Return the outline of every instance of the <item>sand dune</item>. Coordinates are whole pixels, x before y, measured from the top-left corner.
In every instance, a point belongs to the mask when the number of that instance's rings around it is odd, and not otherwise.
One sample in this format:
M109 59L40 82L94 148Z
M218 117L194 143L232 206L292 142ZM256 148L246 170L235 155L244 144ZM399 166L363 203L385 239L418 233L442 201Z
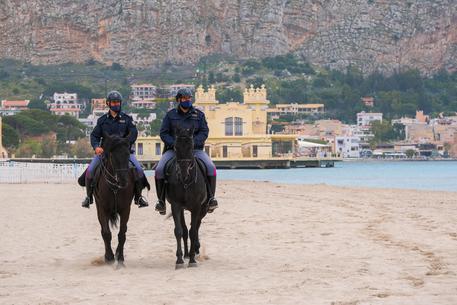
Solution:
M127 234L125 269L116 270L101 263L103 245L94 207L87 211L79 206L85 192L75 185L0 185L1 222L0 245L0 304L308 304L312 305L409 304L457 304L457 193L393 190L353 189L321 185L307 186L251 182L226 181L219 184L218 196L221 208L207 217L202 225L201 238L206 259L201 261L198 268L174 270L175 246L172 220L159 215L152 208L140 209L133 207ZM148 196L151 203L156 200L152 191Z

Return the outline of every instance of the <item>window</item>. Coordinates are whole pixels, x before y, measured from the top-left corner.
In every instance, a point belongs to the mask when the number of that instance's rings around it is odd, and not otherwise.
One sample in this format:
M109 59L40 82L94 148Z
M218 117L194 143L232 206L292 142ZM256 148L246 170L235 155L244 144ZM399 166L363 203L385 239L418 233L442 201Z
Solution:
M253 145L253 157L258 157L258 146L257 145Z
M155 146L155 154L157 155L161 155L161 143L156 143Z
M233 117L229 117L225 119L225 136L233 136L233 127L234 123L233 121Z
M205 145L204 149L207 154L210 155L210 147L207 145Z
M243 123L242 118L236 117L235 118L235 136L242 136L243 134Z
M143 143L138 143L137 146L137 154L139 155L143 155Z
M228 148L225 144L223 147L223 157L226 158L228 157Z
M225 135L228 136L234 136L232 135L238 136L242 136L243 134L243 122L242 118L238 117L229 117L225 119Z

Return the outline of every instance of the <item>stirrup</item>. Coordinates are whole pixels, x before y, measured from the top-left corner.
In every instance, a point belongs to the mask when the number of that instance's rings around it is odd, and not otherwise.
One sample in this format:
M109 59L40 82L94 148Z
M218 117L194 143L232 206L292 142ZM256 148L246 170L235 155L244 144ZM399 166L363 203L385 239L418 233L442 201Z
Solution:
M147 201L144 197L145 196L141 196L137 199L139 200L135 200L134 203L140 207L138 208L148 207L149 205Z
M86 197L83 201L81 205L82 207L86 208L90 208L90 204L92 204L93 203L90 197L86 196Z
M166 203L164 201L160 200L159 200L155 206L155 210L159 212L159 214L164 215L166 214Z
M212 213L217 207L218 209L218 203L217 201L214 197L212 198L208 201L208 213Z

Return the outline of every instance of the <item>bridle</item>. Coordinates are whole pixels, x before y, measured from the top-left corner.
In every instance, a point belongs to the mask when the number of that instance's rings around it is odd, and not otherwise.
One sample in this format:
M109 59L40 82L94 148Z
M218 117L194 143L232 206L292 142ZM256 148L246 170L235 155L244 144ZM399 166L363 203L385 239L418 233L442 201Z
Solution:
M128 171L129 169L128 168L122 169L117 169L113 166L112 157L111 153L108 154L108 159L105 159L105 157L106 156L102 156L101 167L101 171L104 178L115 195L116 195L119 190L122 189L126 188L128 184L128 180L125 185L121 185L118 176L118 172ZM105 163L105 161L110 164L113 171L114 171L114 176L109 170Z
M193 156L192 158L186 159L178 159L176 156L176 162L178 163L182 162L186 162L189 164L186 168L185 172L186 172L185 176L184 177L180 166L176 166L175 170L178 179L182 184L185 190L186 190L193 184L197 182L198 174L198 172L196 164L196 158ZM189 137L178 136L175 138L183 138L188 139ZM174 148L175 154L176 152L176 145ZM194 171L194 173L191 172Z

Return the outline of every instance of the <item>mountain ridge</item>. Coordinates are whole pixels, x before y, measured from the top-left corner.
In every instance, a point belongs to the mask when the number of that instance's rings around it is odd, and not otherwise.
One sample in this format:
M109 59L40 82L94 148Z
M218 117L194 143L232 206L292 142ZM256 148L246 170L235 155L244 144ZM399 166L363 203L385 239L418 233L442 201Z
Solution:
M181 64L196 63L200 58L213 54L223 54L242 59L268 57L292 52L300 55L312 64L333 69L343 69L350 65L356 66L365 73L377 71L388 73L408 68L418 69L425 74L431 74L441 69L457 71L457 2L450 0L410 0L406 1L380 0L355 1L279 0L199 0L195 1L127 0L80 0L76 2L67 0L5 0L0 10L0 57L17 59L37 64L81 63L92 59L107 64L118 63L128 67L147 67L166 63Z

